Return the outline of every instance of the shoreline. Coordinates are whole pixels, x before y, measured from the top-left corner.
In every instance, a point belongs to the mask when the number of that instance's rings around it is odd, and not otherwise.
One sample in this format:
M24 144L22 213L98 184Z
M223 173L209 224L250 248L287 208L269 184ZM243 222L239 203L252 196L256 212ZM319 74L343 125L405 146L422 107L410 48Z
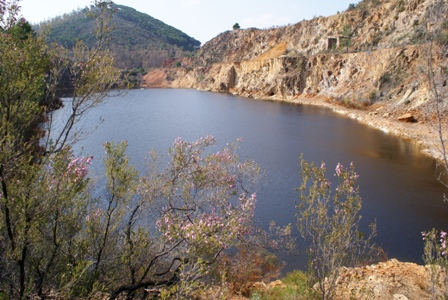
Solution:
M364 110L342 106L335 103L331 103L327 97L321 96L313 96L311 97L301 96L288 99L277 97L254 97L251 97L258 100L267 100L292 103L306 105L310 105L327 108L338 114L355 120L362 124L381 131L387 134L391 134L413 143L418 146L421 153L438 161L442 161L442 154L440 148L440 143L438 135L435 129L429 124L421 121L413 122L404 122L400 121L390 113L388 113L386 104L379 103L379 107L368 107ZM247 97L247 96L236 93L231 94L238 96ZM447 126L444 126L444 132L448 132Z
M399 121L398 117L406 112L395 107L391 107L390 103L378 102L363 109L352 108L331 102L330 98L322 95L302 95L289 98L274 96L268 97L250 93L251 94L239 93L236 89L232 89L226 94L254 99L262 101L274 101L316 106L327 108L336 113L355 120L360 123L388 134L390 134L415 144L419 149L420 153L441 163L443 159L439 137L434 126L423 120L418 120L415 122L407 122ZM207 92L219 93L221 92L208 89L203 89L192 87L184 87L178 86L174 87L150 86L144 86L143 89L166 88L180 89L184 88ZM448 134L448 124L443 127L444 135Z

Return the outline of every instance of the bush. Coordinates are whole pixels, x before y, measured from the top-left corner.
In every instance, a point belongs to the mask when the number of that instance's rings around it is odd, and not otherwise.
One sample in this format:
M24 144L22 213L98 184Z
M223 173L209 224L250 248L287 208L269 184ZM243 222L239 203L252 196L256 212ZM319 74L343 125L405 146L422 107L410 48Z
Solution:
M347 11L350 11L355 9L356 8L356 4L352 3L350 3L347 9Z
M447 232L441 231L440 232L433 228L430 232L422 232L424 243L424 252L423 259L426 265L428 265L430 273L432 286L431 287L431 292L435 299L446 299L448 296L448 256L448 241Z
M306 300L315 299L316 295L312 287L311 281L309 279L307 274L301 271L296 271L289 273L281 280L284 285L282 286L277 286L269 289L259 290L254 291L251 296L251 299L270 300L284 299L287 300Z
M281 262L276 256L257 247L245 247L238 249L238 252L231 255L225 255L220 263L220 269L225 270L225 274L227 281L230 285L230 289L233 294L249 296L253 290L253 284L259 282L268 282L279 277L279 273L283 266Z
M339 271L342 266L352 267L376 258L377 250L372 240L376 233L376 227L374 223L370 224L371 233L366 236L358 229L361 218L359 214L362 203L357 183L358 176L354 169L353 162L348 169L338 163L334 175L339 183L333 191L331 187L331 182L325 177L326 167L324 163L319 167L309 163L302 158L300 164L301 168L302 184L298 190L300 194L300 201L297 206L298 227L301 235L309 244L308 248L309 262L309 272L317 282L319 292L322 299L332 299Z

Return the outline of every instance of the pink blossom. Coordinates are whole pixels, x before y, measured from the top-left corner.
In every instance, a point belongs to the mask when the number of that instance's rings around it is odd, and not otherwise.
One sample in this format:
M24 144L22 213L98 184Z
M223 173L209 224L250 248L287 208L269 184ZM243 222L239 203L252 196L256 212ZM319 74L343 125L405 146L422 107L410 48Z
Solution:
M341 176L342 174L343 169L343 165L340 163L338 163L335 170L336 171L335 176Z
M69 173L73 173L78 178L75 178L75 183L79 178L81 179L86 177L88 172L87 168L90 164L93 158L93 156L89 157L75 158L68 164L67 168L67 172Z

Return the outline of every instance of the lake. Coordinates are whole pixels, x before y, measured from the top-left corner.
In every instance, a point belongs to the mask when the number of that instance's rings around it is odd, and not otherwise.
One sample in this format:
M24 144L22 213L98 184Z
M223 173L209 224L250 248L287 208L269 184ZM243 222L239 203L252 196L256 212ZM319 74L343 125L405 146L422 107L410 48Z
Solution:
M95 156L93 168L98 174L102 171L101 161L104 151L102 146L105 141L129 141L128 154L135 166L143 166L148 153L152 148L165 154L177 136L190 141L210 134L215 137L220 148L239 138L243 138L239 151L240 158L254 159L267 173L257 194L256 220L265 228L271 219L282 225L295 222L295 201L299 198L295 189L300 185L299 157L303 153L304 159L317 163L326 162L329 177L333 177L334 168L338 162L348 166L352 160L360 177L359 181L363 205L361 212L363 227L376 219L378 227L378 236L376 240L384 249L390 258L421 263L423 248L421 232L433 228L446 229L448 217L448 204L443 202L443 193L448 192L435 178L434 172L435 164L434 160L423 155L417 145L361 124L354 120L340 116L328 109L281 102L255 100L231 95L180 89L151 89L147 90L131 90L122 95L108 99L103 104L91 111L82 124L85 131L92 131L74 147L76 152ZM304 267L305 256L296 257L286 256L287 270ZM57 120L64 117L64 108L54 113Z

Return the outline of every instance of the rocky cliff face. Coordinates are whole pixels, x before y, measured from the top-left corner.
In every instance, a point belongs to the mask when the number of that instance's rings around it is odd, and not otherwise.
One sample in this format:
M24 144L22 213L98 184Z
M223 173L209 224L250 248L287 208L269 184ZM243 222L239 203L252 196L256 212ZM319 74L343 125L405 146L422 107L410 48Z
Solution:
M439 6L435 10L431 0L371 0L361 2L355 9L328 17L318 17L289 26L264 30L254 29L237 30L225 32L208 42L200 49L195 58L180 61L181 67L175 68L179 63L172 62L170 66L149 72L144 79L146 87L179 87L231 93L250 97L266 99L291 100L303 97L312 98L317 96L346 105L376 109L380 106L392 116L411 111L421 117L421 112L430 96L426 75L429 49L425 33L436 31L440 34L446 33L446 18L448 3L442 0L437 1ZM447 59L439 51L432 51L436 74L443 74L448 68Z

